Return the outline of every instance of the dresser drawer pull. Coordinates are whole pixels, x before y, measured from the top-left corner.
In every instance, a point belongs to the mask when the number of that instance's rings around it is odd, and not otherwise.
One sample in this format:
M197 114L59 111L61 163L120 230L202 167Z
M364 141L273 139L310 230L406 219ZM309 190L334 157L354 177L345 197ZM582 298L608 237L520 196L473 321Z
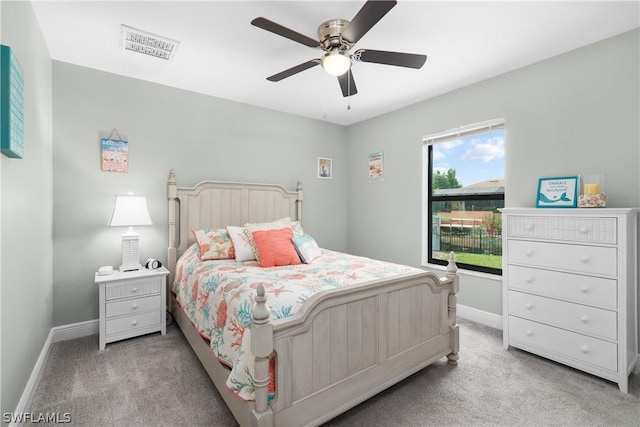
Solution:
M580 291L585 294L589 292L589 287L585 285L583 285L580 287Z
M533 331L531 329L527 329L525 332L527 336L531 336L533 335Z
M131 326L136 326L138 323L138 321L134 319L131 323L133 325Z
M580 350L583 354L587 354L589 353L589 349L586 345L582 345L584 346L581 346Z
M131 291L132 293L136 293L138 292L138 288L137 287L133 287L132 289L131 287Z
M534 227L532 224L526 224L525 229L528 231L532 231Z
M526 309L531 310L533 308L533 304L531 303L526 303L525 306Z
M133 303L132 305L132 309L134 310L138 308L138 304L137 303Z
M588 234L589 229L585 227L582 227L579 229L580 233L586 234L587 232Z
M533 282L533 277L529 276L528 275L525 279L525 282L530 284L531 283Z
M528 257L531 257L534 253L534 251L530 249L531 250L529 250L524 254Z
M585 264L589 262L589 258L586 256L582 256L584 257L581 257L580 261Z
M587 324L589 321L589 317L585 315L583 315L582 317L581 315L580 321L585 324Z

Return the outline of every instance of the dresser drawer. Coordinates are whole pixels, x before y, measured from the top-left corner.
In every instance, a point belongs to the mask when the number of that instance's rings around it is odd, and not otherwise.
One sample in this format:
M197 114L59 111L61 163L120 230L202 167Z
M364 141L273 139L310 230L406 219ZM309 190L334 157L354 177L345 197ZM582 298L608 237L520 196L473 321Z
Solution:
M150 310L161 310L161 295L155 295L148 297L114 301L116 302L110 302L106 304L106 318L117 316L142 312Z
M516 347L521 347L526 350L537 350L544 355L552 359L554 355L593 365L600 368L617 371L617 344L586 336L517 317L509 316L509 342Z
M509 263L542 267L550 269L559 269L581 273L602 275L615 277L617 273L617 248L552 243L518 240L509 240Z
M160 329L161 315L160 311L149 312L128 316L111 319L106 321L106 335L116 334L137 329L141 329L149 326L158 325L158 330Z
M571 301L615 310L617 306L617 280L547 270L536 268L509 265L507 268L508 288L525 291Z
M509 314L570 330L612 340L617 340L617 316L616 312L545 297L510 290L508 295L510 310Z
M151 278L135 280L129 280L120 284L116 282L116 283L107 285L106 290L105 297L107 301L110 300L135 296L140 296L144 295L157 294L161 293L161 288L165 282L164 276L157 278Z
M593 218L562 216L508 216L506 227L508 237L529 238L590 243L617 244L617 218Z

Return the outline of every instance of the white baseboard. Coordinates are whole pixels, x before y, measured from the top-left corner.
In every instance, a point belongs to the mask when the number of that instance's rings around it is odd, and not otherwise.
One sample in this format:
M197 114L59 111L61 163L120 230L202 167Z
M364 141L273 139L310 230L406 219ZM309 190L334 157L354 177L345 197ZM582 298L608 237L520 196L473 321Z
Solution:
M462 305L458 304L456 313L458 317L465 319L488 326L501 330L502 330L503 326L502 321L502 316L492 313L467 306Z
M51 349L52 343L93 335L99 333L99 320L94 320L65 325L52 328L45 342L20 399L14 413L17 414L23 414L28 412L46 365ZM15 422L11 422L10 427L19 426Z
M53 341L53 328L48 335L28 381L16 408L13 414L24 414L28 411L38 386L51 350L51 345ZM20 425L13 421L9 424L11 427Z
M98 334L99 332L99 319L86 321L52 328L54 341L55 342L63 341Z

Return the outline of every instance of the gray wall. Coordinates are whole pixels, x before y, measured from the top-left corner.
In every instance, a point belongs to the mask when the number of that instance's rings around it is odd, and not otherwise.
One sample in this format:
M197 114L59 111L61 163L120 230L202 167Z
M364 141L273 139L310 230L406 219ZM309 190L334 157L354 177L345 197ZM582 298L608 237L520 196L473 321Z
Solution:
M11 159L0 154L0 168L0 303L1 393L0 414L14 411L46 339L52 326L52 239L51 235L52 213L52 102L51 61L30 3L16 2L0 2L1 41L12 48L24 71L24 82L25 152L24 159Z
M348 149L348 252L415 265L421 265L422 201L422 136L468 124L495 118L506 118L505 173L506 183L505 206L534 206L538 178L595 172L604 173L608 207L640 206L639 51L640 29L624 34L373 119L350 126L347 131ZM502 314L500 282L482 275L462 274L458 303L496 314ZM367 154L384 150L384 182L371 184L367 180Z
M305 191L303 207L303 225L323 247L344 251L347 247L346 220L347 216L346 131L344 127L281 113L54 61L53 66L54 98L54 212L53 217L54 277L54 325L61 325L99 318L97 288L93 283L94 272L102 265L120 266L122 229L107 227L116 194L124 194L128 191L147 196L153 227L137 227L140 236L140 256L143 261L151 257L166 260L167 229L166 179L170 169L175 169L179 185L190 186L205 179L276 183L293 190L299 178ZM100 166L100 138L109 137L114 127L129 144L129 173L102 172ZM333 158L333 180L316 179L318 156Z

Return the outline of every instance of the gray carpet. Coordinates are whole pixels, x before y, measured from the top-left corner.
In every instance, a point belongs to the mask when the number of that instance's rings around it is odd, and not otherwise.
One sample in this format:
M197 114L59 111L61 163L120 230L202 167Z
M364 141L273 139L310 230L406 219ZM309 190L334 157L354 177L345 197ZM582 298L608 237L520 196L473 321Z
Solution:
M518 350L503 351L501 331L460 319L460 358L458 366L447 365L444 359L425 369L329 422L328 426L640 426L640 376L631 375L631 394L621 394L615 384ZM104 352L98 352L98 336L93 336L55 343L30 410L36 416L40 413L70 414L71 425L102 426L197 426L236 426L235 421L177 327L173 325L168 328L166 336L155 334L109 344Z

